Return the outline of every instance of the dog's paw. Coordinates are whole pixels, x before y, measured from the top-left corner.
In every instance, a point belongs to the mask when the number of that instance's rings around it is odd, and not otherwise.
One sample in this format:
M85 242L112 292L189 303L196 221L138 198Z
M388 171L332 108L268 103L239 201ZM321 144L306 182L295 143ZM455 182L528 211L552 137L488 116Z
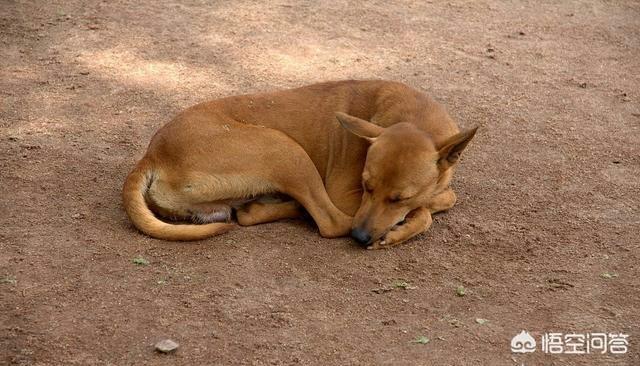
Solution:
M399 229L402 225L396 225L380 239L376 241L371 245L366 248L372 250L383 249L387 249L401 243L405 240L404 233Z
M388 249L395 245L400 243L398 243L390 242L386 240L380 239L367 247L368 250Z

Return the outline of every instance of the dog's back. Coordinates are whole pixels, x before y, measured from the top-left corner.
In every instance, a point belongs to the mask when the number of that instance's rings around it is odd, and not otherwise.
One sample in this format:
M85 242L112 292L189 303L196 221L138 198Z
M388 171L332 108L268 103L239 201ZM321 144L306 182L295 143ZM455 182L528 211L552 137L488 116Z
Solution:
M350 230L351 216L361 207L364 161L385 159L385 164L375 164L381 176L407 176L400 183L413 183L411 192L430 192L436 201L422 197L411 201L405 199L405 210L421 209L420 220L426 220L430 213L448 208L455 202L455 196L447 187L457 157L475 131L458 136L458 129L443 107L428 96L401 83L375 80L363 81L350 80L316 84L295 89L223 98L193 106L177 116L156 133L145 156L127 179L123 192L124 204L128 214L139 229L153 236L173 240L190 240L199 239L229 230L229 224L207 222L230 217L231 204L267 194L282 193L304 206L317 223L322 235L328 237L344 235ZM251 224L299 215L300 210L288 203L274 204L250 203L237 211L238 223ZM202 225L178 225L162 222L150 210L167 217L206 223ZM401 242L415 233L408 232L395 240L387 240L387 244ZM441 164L437 157L446 151L451 164ZM362 128L382 138L363 136L359 132ZM391 222L372 232L382 233L396 222ZM423 178L440 175L437 181ZM395 174L399 169L412 174ZM425 226L425 221L410 230ZM369 159L372 149L378 152Z

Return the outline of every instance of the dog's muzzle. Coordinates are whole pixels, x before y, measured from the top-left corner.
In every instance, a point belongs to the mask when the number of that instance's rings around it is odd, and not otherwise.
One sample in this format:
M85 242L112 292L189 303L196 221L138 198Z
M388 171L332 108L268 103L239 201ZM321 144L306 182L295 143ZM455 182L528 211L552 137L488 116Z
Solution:
M358 242L360 246L366 247L370 242L371 240L371 236L366 230L359 228L353 228L351 232L351 236Z

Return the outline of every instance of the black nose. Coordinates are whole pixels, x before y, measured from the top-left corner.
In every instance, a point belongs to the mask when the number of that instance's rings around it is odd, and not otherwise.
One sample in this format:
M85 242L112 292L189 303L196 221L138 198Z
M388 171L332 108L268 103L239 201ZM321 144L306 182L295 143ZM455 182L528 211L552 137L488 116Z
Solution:
M358 241L358 242L361 246L365 246L370 242L371 238L371 237L368 232L363 229L359 228L356 228L351 231L351 236Z

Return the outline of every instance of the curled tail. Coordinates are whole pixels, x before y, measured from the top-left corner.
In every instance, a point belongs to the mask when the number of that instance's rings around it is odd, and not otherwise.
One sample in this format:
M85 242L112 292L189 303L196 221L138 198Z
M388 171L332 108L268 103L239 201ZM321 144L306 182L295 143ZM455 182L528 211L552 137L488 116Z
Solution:
M157 218L150 209L145 200L145 196L150 185L153 179L153 168L151 163L146 159L142 159L128 176L124 184L123 191L123 202L126 212L136 228L152 237L165 240L180 241L200 240L230 230L235 225L226 223L212 223L200 225L190 224L173 224L167 223Z

